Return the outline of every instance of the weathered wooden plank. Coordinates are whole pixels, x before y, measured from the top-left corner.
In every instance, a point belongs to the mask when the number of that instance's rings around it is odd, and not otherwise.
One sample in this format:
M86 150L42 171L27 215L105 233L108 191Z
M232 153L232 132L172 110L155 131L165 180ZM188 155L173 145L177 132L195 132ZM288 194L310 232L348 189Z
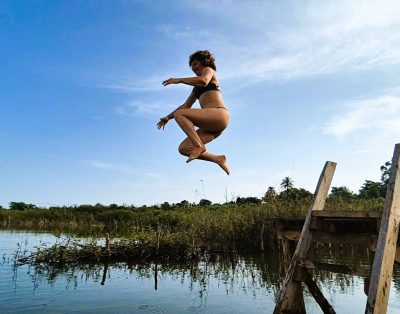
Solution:
M364 245L368 246L376 240L378 236L377 234L361 233L342 233L344 234L337 233L323 232L317 231L319 232L314 232L313 238L313 242L326 243L338 244L351 245Z
M334 219L359 219L368 218L372 219L381 218L382 214L382 213L377 212L365 211L314 211L312 214L313 217L320 217Z
M370 229L375 230L377 234L379 230L379 224L377 224L381 222L381 213L354 214L353 217L346 213L340 216L340 212L335 212L335 216L318 215L324 211L320 211L316 212L313 212L311 220L310 228L316 230L322 228L326 228L325 224L330 224L341 223L341 227L347 224L351 227L350 232L358 233L357 232L363 233L362 229L361 231L356 231L363 228L354 229L355 224L359 223L359 227L368 224ZM284 231L301 231L305 220L297 219L299 220L282 220L277 221L274 226L277 233Z
M338 244L342 244L349 245L347 244L360 245L364 245L369 246L373 244L377 240L378 236L377 234L355 233L346 233L342 234L327 232L321 232L313 232L312 241L313 243L317 243L317 242L326 244L329 243ZM301 232L299 231L290 230L281 232L276 236L280 239L293 240L298 240L300 236Z
M296 266L300 259L304 259L310 246L312 239L309 227L311 220L312 212L316 210L323 210L334 172L336 167L336 163L328 161L325 165L319 179L314 195L313 201L308 210L302 230L302 232L299 240L288 271L279 294L274 312L275 313L289 312L292 313L301 313L298 309L293 306L296 293L294 293L296 285L293 278Z
M326 232L314 232L312 239L312 243L334 244L357 245L366 245L372 251L376 251L376 246L378 235L374 234L365 234L355 233L339 234ZM277 234L277 238L281 240L283 239L287 240L296 241L299 239L301 232L299 231L289 230L287 231L282 231ZM394 261L400 264L400 245L397 245L395 255Z
M370 269L362 268L356 268L350 267L346 265L340 265L327 263L317 262L307 260L303 261L302 266L308 269L313 269L332 272L335 273L346 274L363 277L369 277L370 275Z
M391 282L399 228L400 214L400 175L399 171L400 144L396 144L393 155L389 182L387 190L377 246L377 250L375 254L365 313L386 313L389 294Z

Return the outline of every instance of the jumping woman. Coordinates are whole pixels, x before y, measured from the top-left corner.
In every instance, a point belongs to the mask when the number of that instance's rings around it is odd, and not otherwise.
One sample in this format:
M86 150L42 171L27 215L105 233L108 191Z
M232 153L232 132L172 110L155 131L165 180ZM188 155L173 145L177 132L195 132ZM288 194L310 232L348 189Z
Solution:
M178 149L181 154L188 157L187 162L197 159L213 162L217 164L229 175L229 170L226 161L225 155L216 155L209 153L206 149L205 145L219 136L227 126L229 122L229 112L224 104L218 84L218 78L216 72L215 60L212 54L207 50L197 51L189 57L189 65L196 76L184 78L169 78L161 83L165 86L172 84L184 84L194 86L189 96L184 103L171 113L161 119L157 124L158 129L164 129L169 120L174 118L183 131L187 134L187 138L183 140ZM196 109L191 108L198 98L201 109Z

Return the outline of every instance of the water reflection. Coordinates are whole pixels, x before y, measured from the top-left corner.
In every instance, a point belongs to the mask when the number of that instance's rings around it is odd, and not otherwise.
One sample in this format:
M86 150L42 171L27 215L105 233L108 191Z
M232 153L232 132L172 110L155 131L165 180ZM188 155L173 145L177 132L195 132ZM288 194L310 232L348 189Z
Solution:
M271 250L270 253L257 256L219 256L214 259L207 259L197 262L159 264L146 262L93 265L74 265L61 268L42 265L15 267L6 261L13 251L5 251L2 244L0 251L4 257L0 270L0 312L71 312L134 313L235 313L254 312L272 313L275 304L275 300L285 273L279 250ZM364 277L333 273L325 271L314 271L313 276L320 286L323 293L338 313L364 313L366 298L364 292ZM342 248L325 246L315 248L310 257L323 263L341 263L368 273L372 264L373 255L363 247L348 247ZM397 265L394 271L394 278L390 296L388 313L396 313L400 305L400 271ZM305 301L307 313L320 313L319 307L305 289ZM35 236L29 235L30 242L38 242L38 239L31 241ZM15 241L6 242L15 248Z
M267 259L265 254L263 258L257 260L253 257L233 256L226 258L221 256L212 260L204 260L199 262L175 263L171 264L165 263L161 264L141 262L126 264L126 263L95 265L91 266L85 265L80 265L66 266L61 268L47 265L30 266L28 272L31 276L32 281L37 285L46 283L51 285L58 280L64 280L69 283L73 282L75 288L80 284L87 284L89 281L98 282L102 285L107 286L109 280L116 276L119 278L124 277L136 279L147 279L152 280L154 289L158 290L158 281L169 280L179 282L182 284L188 283L189 289L198 291L200 296L205 294L211 282L217 282L224 287L226 293L231 293L238 289L246 293L250 293L255 296L257 292L260 288L268 288L272 292L276 292L279 288L281 277L278 272L279 268L279 263L271 263L271 255Z

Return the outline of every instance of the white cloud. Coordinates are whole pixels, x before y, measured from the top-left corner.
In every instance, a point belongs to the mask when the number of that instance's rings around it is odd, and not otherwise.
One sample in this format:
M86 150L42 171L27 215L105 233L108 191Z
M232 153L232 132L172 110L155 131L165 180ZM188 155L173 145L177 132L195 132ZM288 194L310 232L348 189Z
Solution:
M116 170L117 168L117 166L115 164L102 162L100 161L90 161L88 162L89 166L100 169L111 170Z
M157 25L157 29L162 32L167 36L176 40L186 40L199 39L199 37L203 37L209 36L209 33L203 29L195 28L186 25L186 26L167 24Z
M113 89L118 91L130 93L135 92L141 92L158 91L162 89L163 87L161 83L166 76L155 76L144 79L144 78L139 79L132 77L128 77L114 78L112 83L107 84L98 86L101 88Z
M160 115L160 112L164 112L165 110L165 104L158 102L148 102L138 101L134 100L136 101L131 101L128 105L124 106L117 107L116 112L122 115L135 116L151 116L151 117Z
M342 113L334 116L326 123L323 129L325 134L331 134L339 138L342 138L355 133L365 135L370 138L378 138L382 139L387 138L400 138L400 98L395 96L383 96L378 98L362 100L345 105L346 110Z
M112 78L110 83L106 84L98 85L99 88L103 88L115 90L119 92L130 93L130 94L134 93L135 94L139 92L154 92L165 91L166 87L161 84L167 78L171 77L171 73L164 73L159 73L150 77L146 78L142 76L138 77L136 75L116 77ZM188 71L176 71L174 77L178 77L187 76ZM181 85L174 85L175 88L181 89L184 87Z
M116 174L116 179L109 181L114 183L117 187L125 188L129 186L137 188L163 191L164 190L170 191L173 190L182 190L182 183L174 181L176 180L162 172L149 171L143 167L137 165L137 163L133 164L129 164L120 162L107 162L96 160L83 161L87 166L108 172ZM125 180L128 176L129 180Z
M131 164L126 164L118 162L114 163L110 162L106 162L97 160L87 160L89 161L84 161L85 164L90 167L110 172L116 173L120 175L126 175L132 177L141 177L142 180L147 177L148 177L146 173L142 170L136 166L134 166Z
M168 4L183 9L202 23L188 21L183 18L175 24L158 24L154 27L167 38L168 43L173 39L179 41L180 46L191 49L198 46L211 47L216 56L221 78L244 79L243 84L252 84L259 81L272 80L289 80L307 77L394 65L400 63L400 2L396 0L372 1L307 1L300 4L295 1L287 3L283 2L269 2L261 1L220 1L216 6L214 1L179 1ZM149 92L162 90L161 81L171 74L160 73L149 78L137 77L122 78L102 87L115 89L124 92ZM187 77L187 72L182 73Z
M154 180L159 181L163 181L163 176L158 173L146 171L139 168L135 165L122 163L118 162L118 163L105 162L97 160L89 160L84 163L89 166L97 169L111 171L122 174L131 175L140 175L142 179L146 178L152 181Z
M208 42L218 47L217 59L224 61L222 75L226 78L237 78L250 77L256 80L283 80L383 66L400 64L400 1L337 1L333 2L315 1L273 4L262 1L243 2L231 1L224 1L215 6L214 2L206 1L197 2L198 8L215 20L216 24L225 21L233 31L232 35L224 31L215 32ZM212 7L211 13L205 9ZM245 36L249 32L253 36Z
M362 149L354 151L355 154L367 154L373 151L371 150L365 149Z

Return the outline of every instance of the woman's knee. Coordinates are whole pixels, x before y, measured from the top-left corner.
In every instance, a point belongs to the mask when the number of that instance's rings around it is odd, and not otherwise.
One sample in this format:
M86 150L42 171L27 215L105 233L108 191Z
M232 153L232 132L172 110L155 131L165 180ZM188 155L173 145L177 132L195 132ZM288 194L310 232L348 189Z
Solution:
M181 143L178 148L179 153L185 156L189 156L192 148L186 144L185 143Z
M174 114L174 118L176 119L184 115L184 109L179 109L175 111Z

